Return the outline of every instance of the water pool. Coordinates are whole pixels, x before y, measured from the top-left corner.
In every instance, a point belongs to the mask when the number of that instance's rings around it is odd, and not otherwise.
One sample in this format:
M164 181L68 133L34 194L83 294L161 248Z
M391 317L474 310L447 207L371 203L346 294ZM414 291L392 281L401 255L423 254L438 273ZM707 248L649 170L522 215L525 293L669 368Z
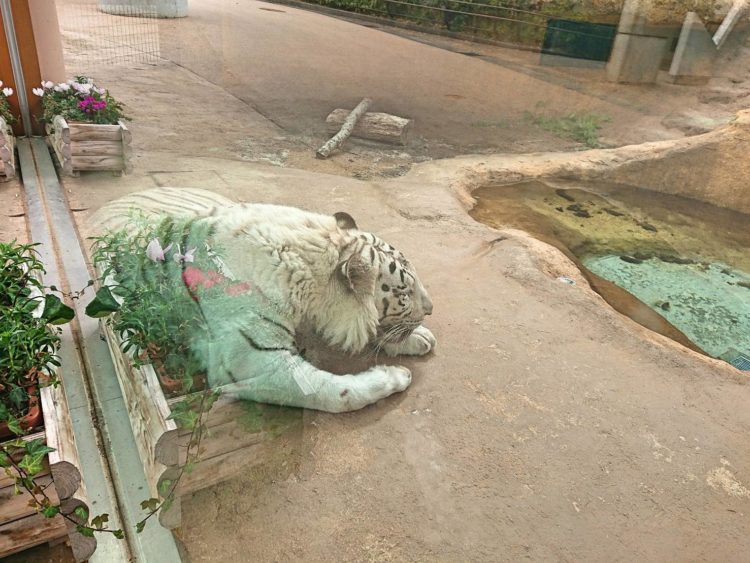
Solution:
M559 248L575 261L585 273L592 273L612 282L646 305L709 355L726 359L737 352L750 356L750 216L680 197L657 193L629 186L557 181L533 181L505 186L490 186L473 192L477 204L471 213L475 219L498 228L509 227L519 228ZM620 305L617 310L628 312Z

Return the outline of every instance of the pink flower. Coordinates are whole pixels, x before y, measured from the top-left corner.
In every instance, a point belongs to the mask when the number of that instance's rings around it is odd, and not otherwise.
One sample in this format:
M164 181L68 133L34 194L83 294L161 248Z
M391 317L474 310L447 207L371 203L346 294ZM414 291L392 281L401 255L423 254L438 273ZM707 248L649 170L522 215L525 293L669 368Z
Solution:
M203 284L206 280L202 271L196 267L190 266L183 271L182 276L183 281L190 291L193 292L198 288L198 286Z
M80 109L87 113L92 113L93 111L97 111L106 108L107 104L105 100L97 100L92 96L88 95L83 100L79 101L78 105L79 109Z

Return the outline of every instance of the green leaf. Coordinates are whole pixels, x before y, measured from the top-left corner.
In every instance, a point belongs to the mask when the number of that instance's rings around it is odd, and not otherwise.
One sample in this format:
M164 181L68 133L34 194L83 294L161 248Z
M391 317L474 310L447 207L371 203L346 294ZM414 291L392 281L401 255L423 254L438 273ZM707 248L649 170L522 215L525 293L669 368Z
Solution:
M110 314L119 310L120 306L107 286L102 286L97 292L95 297L87 306L85 310L86 315L95 318L102 318L107 316Z
M55 451L55 449L47 446L42 439L34 439L24 443L24 447L27 453L33 455L42 455L42 456Z
M160 501L156 498L151 498L141 502L140 506L144 510L155 511L158 506Z
M27 453L17 465L22 469L31 477L41 472L43 467L43 460L45 456L44 452L38 453Z
M41 317L48 323L56 325L68 323L73 319L75 314L72 308L66 305L56 296L56 295L48 294L45 297L44 311Z
M40 512L47 518L52 518L57 515L60 511L60 507L58 506L47 506Z
M11 403L19 410L27 401L29 397L27 391L23 387L11 385L11 389L8 393L8 398ZM17 431L16 434L21 434L23 431Z
M174 411L166 418L173 419L179 425L187 429L193 429L198 421L200 417L200 413L190 410L184 411Z
M10 458L7 453L3 450L0 450L0 467L6 468L11 466L11 462Z
M145 527L146 521L145 520L137 522L136 527L136 531L137 533L141 533Z
M88 526L78 525L75 529L82 535L88 537L94 537L94 530Z
M7 422L8 427L10 431L17 435L23 435L23 430L18 419L12 416Z
M115 538L119 539L121 540L125 538L124 531L121 529L117 529L119 530L113 530L112 532Z
M83 521L86 522L88 521L89 513L88 508L84 506L79 506L74 509L74 515Z
M160 481L158 485L158 492L164 497L168 496L171 490L172 484L172 480L166 479Z

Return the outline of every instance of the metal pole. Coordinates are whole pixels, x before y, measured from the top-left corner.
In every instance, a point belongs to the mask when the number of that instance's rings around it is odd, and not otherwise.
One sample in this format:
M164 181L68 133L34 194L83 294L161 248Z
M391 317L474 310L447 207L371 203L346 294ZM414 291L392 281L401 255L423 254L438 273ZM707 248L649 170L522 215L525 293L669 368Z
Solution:
M20 58L11 7L11 0L0 0L0 13L2 14L3 22L11 63L21 115L22 123L24 128L25 136L31 136L32 132L32 123L31 121L22 64Z

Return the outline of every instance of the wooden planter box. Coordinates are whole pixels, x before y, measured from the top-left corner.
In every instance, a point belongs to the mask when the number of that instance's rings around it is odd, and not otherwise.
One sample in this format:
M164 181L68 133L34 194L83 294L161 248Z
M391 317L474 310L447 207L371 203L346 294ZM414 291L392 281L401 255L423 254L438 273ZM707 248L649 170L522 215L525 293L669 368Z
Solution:
M59 502L64 513L71 513L80 505L88 508L86 492L79 469L80 461L71 422L70 412L63 388L64 383L60 377L61 383L57 386L42 387L39 392L44 428L22 438L27 441L41 438L46 445L55 450L45 456L43 471L34 478L36 483L44 487L46 495L55 503ZM87 561L96 549L97 541L94 537L85 537L76 531L76 526L59 515L49 519L37 512L36 508L28 505L31 497L28 493L16 494L15 480L0 470L0 560L4 557L44 543L54 544L64 540L70 544L76 561ZM37 288L32 288L32 295L41 295ZM35 315L42 312L38 309Z
M103 125L86 123L68 122L60 116L56 116L51 124L47 125L48 140L54 151L62 169L63 174L75 176L79 175L80 171L91 170L111 171L118 175L132 171L131 133L121 119L116 125Z
M274 447L275 439L301 421L302 411L298 409L286 409L271 428L249 428L242 421L247 412L247 403L223 394L204 418L207 430L202 438L198 456L199 460L191 471L183 473L170 509L160 511L159 520L164 527L172 529L181 526L181 497L231 478L255 465L263 463L270 457L270 449ZM102 327L111 353L150 491L151 497L160 498L160 484L166 480L174 482L186 460L190 431L180 427L170 418L172 404L181 401L181 397L168 399L161 388L156 372L150 364L134 367L132 354L122 352L122 340L103 319Z
M45 470L34 478L39 485L46 486L45 492L54 503L59 501L63 512L72 512L77 506L88 506L85 501L86 495L79 470L80 462L72 431L69 411L63 390L59 387L43 387L40 392L44 423L44 430L25 436L24 440L41 439L55 451L48 454L45 460ZM28 504L31 498L27 492L16 496L14 480L3 472L0 475L0 560L4 557L44 543L54 544L63 541L69 541L76 561L86 561L96 549L97 539L83 536L76 531L75 525L58 515L53 518L44 517Z
M4 118L0 117L0 181L6 181L16 176L15 155L15 139L11 127L5 122Z

